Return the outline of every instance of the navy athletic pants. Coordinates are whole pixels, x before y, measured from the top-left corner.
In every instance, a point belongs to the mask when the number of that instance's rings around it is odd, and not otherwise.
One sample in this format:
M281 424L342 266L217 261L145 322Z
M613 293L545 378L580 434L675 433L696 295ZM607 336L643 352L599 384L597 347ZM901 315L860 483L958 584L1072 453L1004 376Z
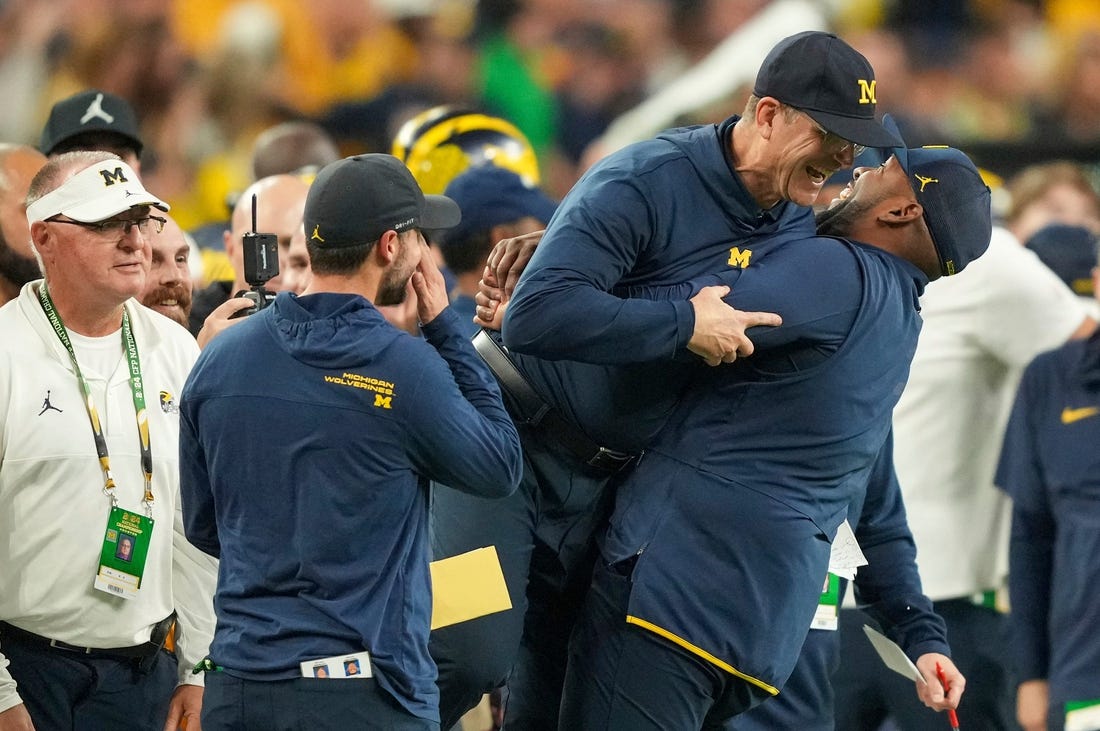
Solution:
M162 650L153 666L145 673L137 672L134 659L119 659L86 655L25 642L10 632L0 637L4 654L10 662L8 669L17 684L17 689L36 729L56 731L102 731L106 729L160 729L164 725L170 700L177 683L177 661L174 655Z
M513 609L432 631L429 649L438 666L442 728L450 728L489 691L507 682L508 691L504 714L506 728L527 731L557 728L557 719L568 641L590 577L595 555L594 534L605 525L611 497L612 477L582 469L575 457L521 428L525 457L524 475L520 487L509 498L490 500L467 495L440 485L433 485L431 513L432 553L435 560L489 545L496 546Z
M277 681L254 681L241 679L223 672L207 673L202 715L203 731L251 731L258 728L267 731L345 731L349 729L374 729L390 731L440 731L439 723L411 715L387 692L381 689L373 678L343 679L301 678Z
M726 672L663 637L625 621L630 594L632 561L608 566L600 560L595 567L591 588L586 598L582 615L571 639L559 728L592 731L685 731L723 728L727 720L771 696L765 691Z

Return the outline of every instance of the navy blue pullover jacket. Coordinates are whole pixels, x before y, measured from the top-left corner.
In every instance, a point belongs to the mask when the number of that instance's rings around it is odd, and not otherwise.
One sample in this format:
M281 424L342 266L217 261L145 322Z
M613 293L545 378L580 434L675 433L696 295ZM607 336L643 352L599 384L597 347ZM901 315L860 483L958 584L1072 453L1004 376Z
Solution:
M1063 713L1066 701L1094 701L1100 698L1100 637L1095 622L1100 613L1100 467L1100 331L1084 341L1071 341L1058 349L1038 356L1024 372L1006 433L995 482L1013 498L1009 583L1014 652L1020 680L1048 679L1052 711Z
M604 547L605 558L612 562L638 556L627 620L660 633L722 668L774 693L791 671L809 627L828 566L831 541L854 501L860 501L889 436L892 411L905 383L920 327L918 297L928 279L914 266L879 249L835 239L819 238L792 245L782 258L777 254L764 261L774 265L768 276L744 277L727 301L741 309L778 311L785 326L753 332L759 353L727 368L703 368L649 452L621 486ZM826 357L804 359L818 347Z
M815 235L811 210L786 202L762 211L732 167L728 150L735 116L719 124L668 130L656 138L626 147L594 165L561 202L506 311L502 334L520 369L540 393L604 446L633 452L648 442L667 415L667 403L652 402L651 394L676 392L687 375L680 366L698 360L685 350L694 329L694 311L686 297L654 299L649 290L681 284L701 276L724 272L731 276L756 265L771 250L785 242ZM525 356L537 356L548 361L576 360L581 353L586 364L633 365L617 371L613 413L606 413L585 383L603 378L596 367L573 364L563 368Z
M904 504L893 461L893 439L891 433L873 466L865 495L857 493L849 508L849 521L853 523L855 535L868 564L859 568L854 586L857 605L880 624L888 637L900 645L914 662L924 653L935 652L950 656L944 621L934 610L932 601L922 592L916 560L916 546L907 522ZM833 646L833 657L839 662L839 638L837 632L821 632Z
M300 661L368 650L376 681L412 714L438 721L436 669L427 649L431 607L427 521L427 477L484 497L504 497L516 488L523 467L518 435L501 402L497 383L464 336L455 314L448 308L424 328L425 341L394 329L368 301L356 295L318 294L301 297L281 293L273 305L220 335L201 353L181 398L181 487L186 535L193 544L221 560L216 598L217 627L209 656L228 673L255 680L298 678Z

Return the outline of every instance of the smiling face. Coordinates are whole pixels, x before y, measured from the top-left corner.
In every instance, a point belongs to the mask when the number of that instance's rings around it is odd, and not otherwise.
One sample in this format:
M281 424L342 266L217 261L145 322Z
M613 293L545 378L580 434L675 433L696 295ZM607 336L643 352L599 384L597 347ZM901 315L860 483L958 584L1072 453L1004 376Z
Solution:
M852 180L838 194L829 205L830 210L850 199L861 199L867 201L880 201L890 196L914 197L914 193L907 174L896 157L892 155L879 166L861 166L852 171Z
M32 235L42 255L51 291L66 292L75 306L96 312L112 311L130 298L139 296L143 290L150 264L151 254L148 230L144 232L137 226L130 227L130 231L103 232L58 220L35 222L32 227ZM150 206L138 206L113 218L134 220L149 217Z
M187 327L192 301L192 283L189 265L190 247L177 223L168 216L167 220L160 234L152 230L147 234L151 247L151 265L144 288L139 299L143 304Z
M813 206L828 178L839 169L850 167L854 159L854 148L845 141L829 134L805 113L785 105L779 105L773 117L769 145L773 175L773 193L778 200L788 200L802 206Z
M879 206L898 196L913 197L906 174L896 157L892 156L884 163L876 167L860 167L853 170L851 182L839 192L826 209L815 216L818 234L864 240L867 236L861 232L867 230L867 223L873 219Z
M853 172L853 179L830 204L828 208L816 215L817 230L819 234L853 239L888 250L908 260L934 279L940 275L939 258L908 176L896 157L892 156L878 167L858 167Z

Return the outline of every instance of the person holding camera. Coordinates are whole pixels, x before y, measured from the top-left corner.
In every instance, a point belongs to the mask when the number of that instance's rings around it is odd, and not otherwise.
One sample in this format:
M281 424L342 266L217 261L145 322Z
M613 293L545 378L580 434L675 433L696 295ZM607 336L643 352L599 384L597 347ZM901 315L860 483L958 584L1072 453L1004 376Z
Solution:
M183 721L198 729L203 679L189 670L206 652L213 629L213 563L173 529L178 504L178 397L199 349L188 333L166 317L137 303L149 266L149 236L162 225L167 205L144 189L133 169L111 152L64 153L49 160L30 182L26 219L44 278L24 284L17 298L0 309L0 536L0 723L0 729L175 728Z
M215 281L195 294L188 326L202 348L214 336L237 321L238 313L257 304L240 297L240 293L261 285L272 293L284 289L279 272L286 269L285 261L293 236L302 224L302 212L310 185L309 178L290 174L279 174L260 179L247 188L236 201L228 230L223 233L225 251L232 265L235 281ZM274 234L278 243L278 264L273 277L264 272L249 271L245 264L252 260L246 258L247 234L259 231Z
M320 170L306 200L304 218L313 277L302 296L282 291L272 305L244 319L209 343L196 364L182 398L181 463L184 526L190 542L222 561L216 598L218 624L211 647L204 729L289 727L440 729L436 667L428 651L431 604L428 533L429 479L483 497L505 497L515 490L523 468L519 439L493 376L466 339L421 230L453 227L460 219L458 205L444 196L424 196L407 168L391 155L369 154L340 160ZM414 337L388 323L377 307L401 302L411 279L424 338Z

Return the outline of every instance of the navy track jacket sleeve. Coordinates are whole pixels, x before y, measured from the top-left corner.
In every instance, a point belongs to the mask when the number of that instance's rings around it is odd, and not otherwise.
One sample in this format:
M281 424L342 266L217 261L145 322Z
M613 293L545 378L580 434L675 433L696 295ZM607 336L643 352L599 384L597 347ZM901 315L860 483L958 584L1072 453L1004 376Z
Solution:
M694 308L686 301L621 298L610 293L634 267L646 246L656 237L652 198L664 194L647 190L642 179L620 178L598 173L581 181L563 202L518 285L506 313L502 331L506 345L516 351L552 360L582 358L586 362L608 364L668 360L687 345L694 328Z
M858 569L855 581L855 595L859 606L879 623L889 637L900 645L913 661L930 651L950 655L944 621L934 612L931 600L923 593L916 562L916 547L908 525L900 487L894 470L891 433L879 455L870 475L866 496L855 532L858 542L869 564Z
M512 493L518 485L522 470L522 455L518 433L503 405L498 383L464 334L456 314L449 306L434 320L422 328L427 340L442 357L445 363L433 362L423 377L423 408L415 409L416 417L436 424L433 428L419 428L417 424L410 425L409 433L414 436L409 450L420 473L462 491L486 497L503 497Z
M850 284L859 278L856 260L846 244L834 239L812 237L789 242L781 256L763 259L746 269L732 269L716 274L708 274L675 285L637 285L618 288L621 293L630 298L665 300L670 299L690 299L702 289L711 286L728 286L731 291L724 299L730 306L741 310L778 312L784 320L780 327L756 327L747 331L759 352L809 340L840 342L848 331L852 318L859 307L861 292Z
M1056 524L1039 458L1039 447L1034 437L1041 432L1036 422L1037 415L1044 414L1044 401L1050 397L1049 389L1039 376L1036 361L1024 371L1006 430L995 482L1011 496L1013 505L1009 550L1009 598L1012 608L1011 620L1012 642L1019 680L1048 679L1051 648L1049 639L1050 617L1054 570L1054 549Z
M184 507L183 516L185 535L189 542L204 552L216 558L220 557L220 545L217 532L215 504L205 455L196 431L195 414L185 399L189 390L185 387L181 401L180 418L179 461L181 493L181 503Z

